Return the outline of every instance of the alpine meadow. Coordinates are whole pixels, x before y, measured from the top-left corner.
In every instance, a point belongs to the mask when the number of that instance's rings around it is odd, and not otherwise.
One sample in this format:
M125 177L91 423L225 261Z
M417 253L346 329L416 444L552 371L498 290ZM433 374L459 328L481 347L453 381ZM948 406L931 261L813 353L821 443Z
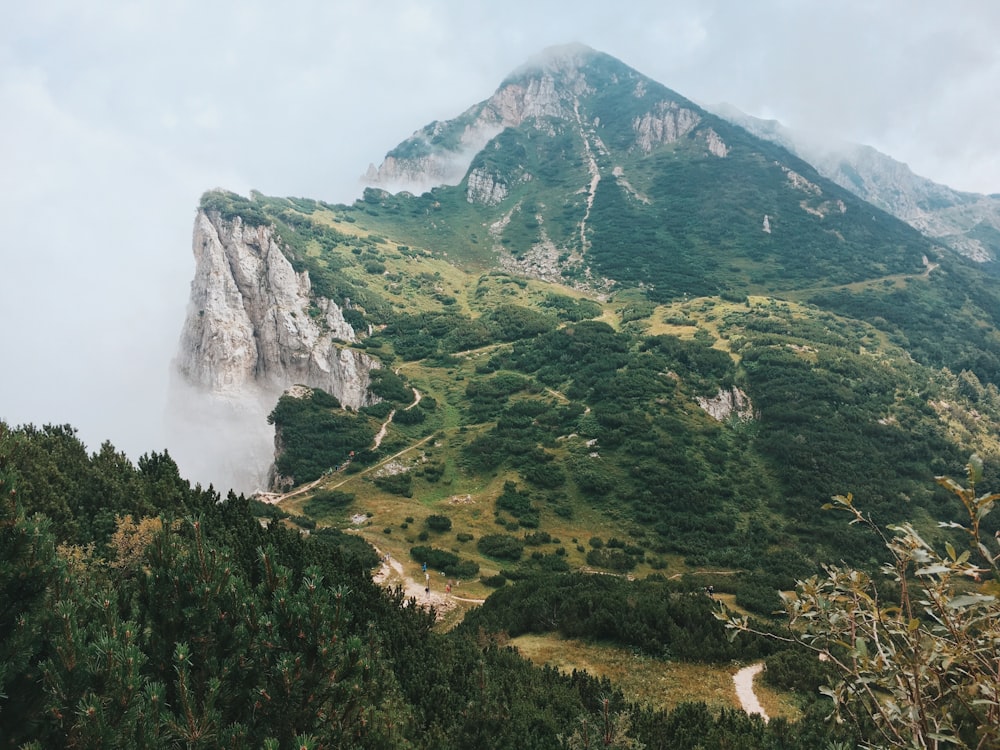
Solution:
M353 205L212 190L200 199L194 229L195 278L174 371L174 412L198 421L191 448L221 466L214 485L191 484L168 453L150 452L134 463L108 443L90 454L71 425L0 425L0 746L14 748L693 748L1000 747L1000 531L991 490L1000 490L1000 197L938 192L914 200L949 220L937 234L902 215L859 164L813 164L764 127L713 114L608 55L574 44L548 50L507 77L492 96L450 120L431 123L388 152ZM754 685L766 715L744 711L732 675L759 662L765 669Z

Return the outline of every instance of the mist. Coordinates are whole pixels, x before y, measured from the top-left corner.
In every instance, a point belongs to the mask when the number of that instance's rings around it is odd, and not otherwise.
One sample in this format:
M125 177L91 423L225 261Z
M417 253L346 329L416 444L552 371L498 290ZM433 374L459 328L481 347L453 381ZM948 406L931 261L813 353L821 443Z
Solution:
M274 458L274 430L266 421L277 400L261 394L246 394L241 398L219 396L194 387L175 373L170 379L164 438L171 447L170 453L188 480L206 486L210 485L225 494L231 489L238 493L251 494L268 489L269 470Z

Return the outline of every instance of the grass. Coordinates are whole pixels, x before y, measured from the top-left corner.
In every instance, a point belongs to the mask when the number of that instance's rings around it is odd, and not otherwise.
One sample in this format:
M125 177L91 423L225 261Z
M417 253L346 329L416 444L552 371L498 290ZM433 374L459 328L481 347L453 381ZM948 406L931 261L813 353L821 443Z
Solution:
M656 708L669 710L684 702L705 702L711 709L740 708L733 681L733 675L742 665L705 665L661 660L618 647L596 644L550 635L522 635L510 641L524 657L539 665L547 664L567 673L575 669L609 679L630 699ZM759 700L769 716L796 720L801 716L792 697L767 688L758 678L754 687Z

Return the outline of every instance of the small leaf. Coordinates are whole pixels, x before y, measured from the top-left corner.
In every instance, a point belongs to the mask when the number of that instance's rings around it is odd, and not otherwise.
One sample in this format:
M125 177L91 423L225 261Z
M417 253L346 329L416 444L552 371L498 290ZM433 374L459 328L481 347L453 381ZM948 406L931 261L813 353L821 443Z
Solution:
M983 460L978 454L974 453L970 458L967 466L967 470L969 481L974 484L981 480L983 472Z
M948 609L959 609L980 604L984 604L995 601L996 598L992 596L979 594L965 594L956 597L947 603Z
M946 565L941 563L930 565L916 570L914 574L919 576L928 575L938 575L950 572L950 568Z
M916 618L911 618L908 624L908 632L912 633L918 629L920 625L920 621Z
M958 483L954 480L948 477L937 477L937 483L944 487L960 497L965 494L965 489Z

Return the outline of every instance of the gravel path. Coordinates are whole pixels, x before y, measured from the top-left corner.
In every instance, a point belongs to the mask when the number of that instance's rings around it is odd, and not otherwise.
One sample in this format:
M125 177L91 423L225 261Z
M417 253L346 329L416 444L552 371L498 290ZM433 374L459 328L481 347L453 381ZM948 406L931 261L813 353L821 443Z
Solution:
M733 676L736 692L744 711L749 714L759 714L766 723L770 719L759 702L753 688L754 677L764 669L764 662L758 662L742 669Z

